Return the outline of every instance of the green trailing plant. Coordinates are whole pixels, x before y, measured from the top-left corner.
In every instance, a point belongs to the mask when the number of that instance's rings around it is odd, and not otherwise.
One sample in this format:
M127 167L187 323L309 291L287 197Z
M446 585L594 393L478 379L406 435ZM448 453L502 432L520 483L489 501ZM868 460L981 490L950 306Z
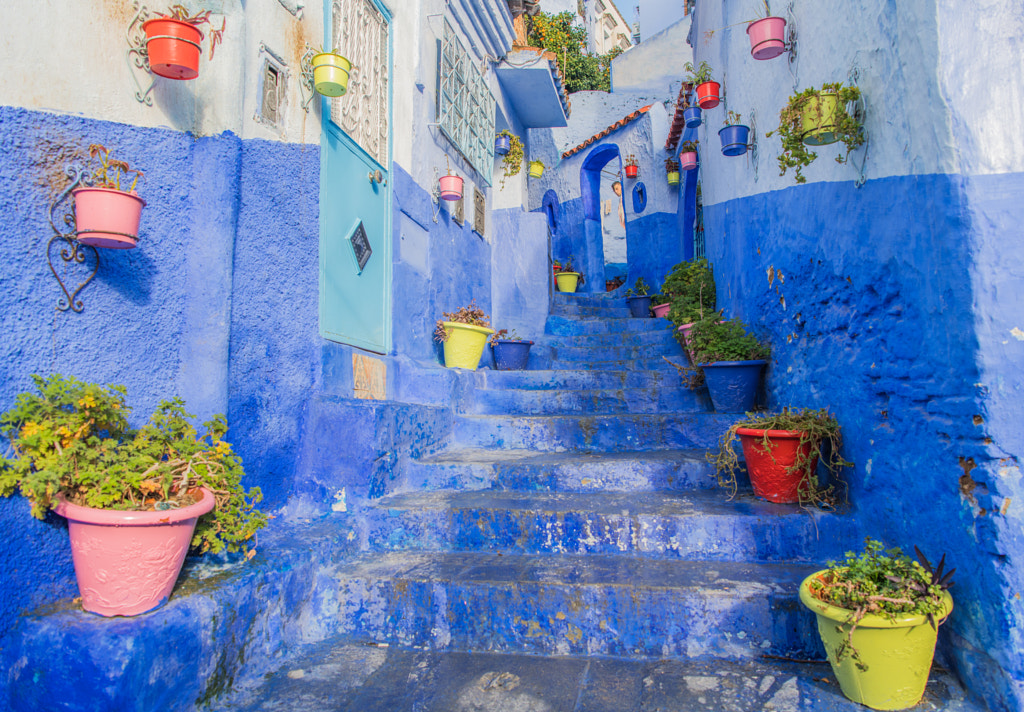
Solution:
M669 296L671 304L670 319L676 327L698 321L715 310L716 296L714 277L706 259L701 258L696 260L677 264L666 276L662 286L662 293Z
M705 314L704 318L695 323L688 336L688 344L698 364L711 363L723 361L737 361L767 359L770 355L770 346L747 331L745 324L737 318L723 319L721 311Z
M37 391L19 394L13 407L0 415L0 432L10 441L11 451L0 459L0 497L19 493L29 500L33 517L42 518L61 494L74 504L99 509L149 511L173 508L193 503L199 486L212 490L217 503L212 513L199 518L191 543L200 552L240 551L266 523L267 517L254 507L263 498L258 486L245 491L240 483L244 473L241 461L224 438L228 426L223 415L216 415L198 431L180 398L162 401L142 429L129 426L125 386L102 386L55 374L48 378L32 375Z
M127 162L111 158L109 149L99 144L90 144L89 149L89 156L97 161L98 165L94 171L92 177L95 187L105 188L134 193L139 179L144 176L142 171L131 168ZM134 173L130 186L126 189L121 186L122 175L126 178Z
M800 435L797 451L797 457L787 473L801 478L797 489L800 507L816 506L825 509L833 509L846 500L846 485L841 475L843 470L854 465L841 456L842 438L839 422L826 410L799 409L793 410L786 408L781 413L771 414L747 413L746 417L736 422L721 436L717 451L709 452L707 458L715 467L718 484L728 490L730 499L737 494L737 474L740 469L738 457L733 444L739 440L737 432L740 428L763 430L762 448L771 453L769 430L799 431ZM819 461L829 472L829 483L823 487L813 468ZM805 457L803 447L809 446Z
M172 5L168 12L160 14L163 19L172 19L192 25L199 33L201 38L205 37L203 31L199 28L203 25L209 25L210 39L210 47L209 60L213 59L216 45L223 41L223 34L226 28L226 17L223 18L222 26L219 30L214 28L211 19L212 10L201 10L192 15L182 4Z
M698 150L698 141L687 140L682 142L680 146L680 153L697 152ZM666 163L666 169L668 166L667 161ZM672 158L668 160L672 160L675 162Z
M866 615L878 615L894 621L899 616L918 615L925 616L934 629L945 620L944 594L954 583L952 579L955 569L945 571L945 554L941 559L937 567L933 567L921 551L915 546L918 561L913 560L898 548L886 549L882 542L867 537L862 553L847 552L844 563L829 561L829 568L811 580L808 590L813 597L827 604L851 611L845 625L850 625L847 637L836 653L837 662L850 655L860 670L867 670L852 643L854 630Z
M657 306L665 304L670 303L671 300L670 296L665 294L662 292L651 296L651 306Z
M651 287L646 282L643 277L638 277L633 288L627 289L625 296L627 297L634 296L646 296L649 294Z
M489 341L492 346L496 346L499 341L510 341L521 342L529 340L519 336L514 329L510 330L502 329L491 335Z
M510 140L510 147L508 153L502 157L503 169L503 174L500 185L503 189L506 180L520 173L524 158L524 146L520 138L516 135L507 130L502 130L497 136L507 136Z
M740 125L742 121L742 115L739 113L729 110L731 111L727 111L726 116L724 120L724 126L729 126Z
M817 157L817 153L809 150L804 142L804 117L812 110L809 104L822 95L835 94L838 102L835 114L835 125L829 130L847 150L836 157L836 162L841 164L846 162L851 152L863 145L865 138L862 123L848 112L847 106L860 100L860 90L856 87L845 87L840 83L828 83L817 89L812 87L791 96L780 114L778 128L766 133L767 138L778 132L782 146L782 152L778 158L781 175L794 168L796 183L806 183L802 170L811 164ZM823 120L822 101L817 101L811 117L816 125Z
M698 85L713 81L713 69L706 61L702 61L695 68L692 62L687 61L683 66L684 71L689 75L683 80L694 85Z
M444 327L444 322L451 322L467 324L490 329L490 316L481 308L475 305L475 300L471 300L470 304L450 313L443 313L444 318L437 321L433 339L440 342L446 342L451 333Z

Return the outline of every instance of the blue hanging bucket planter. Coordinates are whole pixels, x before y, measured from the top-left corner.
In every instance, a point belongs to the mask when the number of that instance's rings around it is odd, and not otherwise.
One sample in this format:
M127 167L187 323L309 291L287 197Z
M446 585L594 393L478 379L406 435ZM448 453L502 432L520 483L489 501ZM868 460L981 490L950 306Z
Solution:
M688 107L684 109L683 114L686 128L696 128L700 126L702 122L702 111L700 107Z
M495 143L494 154L503 156L509 153L511 146L511 138L508 136L500 135L495 138Z
M748 361L728 361L700 364L716 413L743 413L753 410L762 369L766 364L766 360L752 360Z
M651 317L650 309L651 301L651 297L646 295L640 295L636 296L631 296L627 297L627 301L632 317L637 318L647 318Z
M726 126L719 131L722 148L722 154L726 156L737 156L745 154L748 150L749 130L748 126L740 124Z
M526 370L527 366L530 348L534 342L530 341L506 340L498 340L492 347L496 370Z

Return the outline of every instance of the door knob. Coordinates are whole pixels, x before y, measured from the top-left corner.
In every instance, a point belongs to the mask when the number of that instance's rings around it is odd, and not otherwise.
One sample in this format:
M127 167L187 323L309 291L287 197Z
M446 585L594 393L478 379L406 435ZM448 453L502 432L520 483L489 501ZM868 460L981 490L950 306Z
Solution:
M372 171L368 173L368 180L372 183L383 183L384 181L383 175L381 170L377 169L376 171Z

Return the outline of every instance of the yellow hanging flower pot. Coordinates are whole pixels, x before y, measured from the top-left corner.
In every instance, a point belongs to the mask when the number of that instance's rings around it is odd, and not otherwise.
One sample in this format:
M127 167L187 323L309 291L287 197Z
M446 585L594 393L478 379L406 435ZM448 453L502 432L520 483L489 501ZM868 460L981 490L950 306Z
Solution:
M329 52L321 52L312 57L311 63L313 67L314 85L317 92L325 96L333 98L342 96L346 93L352 64L344 57L338 54Z
M488 337L496 332L492 329L458 322L444 321L442 325L448 337L444 342L444 349L445 366L449 368L465 368L471 370L476 370L480 362Z
M836 93L823 92L818 95L808 99L801 116L803 141L807 145L815 146L832 144L839 140L836 130L838 126L838 118L839 99Z
M532 178L539 178L543 175L545 168L544 163L540 161L531 161L529 164L529 176Z

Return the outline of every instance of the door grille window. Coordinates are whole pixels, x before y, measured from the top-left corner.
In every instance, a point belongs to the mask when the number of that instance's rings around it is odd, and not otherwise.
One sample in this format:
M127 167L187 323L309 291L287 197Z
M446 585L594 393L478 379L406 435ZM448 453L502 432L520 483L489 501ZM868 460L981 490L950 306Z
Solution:
M438 75L438 122L443 133L480 175L486 184L490 186L491 167L493 163L495 100L480 72L474 64L461 41L446 19L439 60Z

